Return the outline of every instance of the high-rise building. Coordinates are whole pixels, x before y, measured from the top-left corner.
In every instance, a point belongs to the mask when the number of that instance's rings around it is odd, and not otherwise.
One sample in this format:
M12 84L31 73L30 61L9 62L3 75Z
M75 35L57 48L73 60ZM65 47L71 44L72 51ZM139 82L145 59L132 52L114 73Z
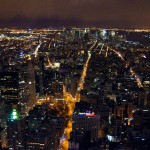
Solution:
M7 121L11 119L11 115L13 112L13 108L17 109L19 112L19 108L20 110L18 103L19 105L19 76L18 72L0 72L0 95L1 111L1 125L4 129L2 133L2 146L7 146Z
M91 140L97 139L99 137L98 132L100 129L100 117L99 115L95 115L94 112L89 112L85 113L80 113L77 115L73 115L72 122L73 120L73 131L74 133L78 133L82 135L87 131L90 131L91 133Z
M47 111L45 106L35 106L33 110L29 112L29 115L26 120L26 148L24 149L29 150L38 150L36 149L43 150L57 150L58 148L59 142L64 130L64 117L52 117L48 115Z
M27 86L29 93L28 102L28 106L32 106L31 107L36 103L36 94L35 79L35 74L33 64L30 62L29 62L27 70Z
M41 97L44 93L44 82L43 84L44 76L44 58L45 57L41 56L39 58L39 81L40 89L40 93L39 93Z
M22 139L20 135L21 133L22 124L21 123L23 118L27 115L29 111L33 106L36 102L35 82L35 78L33 66L29 61L29 64L20 66L18 70L14 69L11 69L7 71L3 70L0 73L0 107L1 107L0 111L0 115L1 125L4 129L1 134L2 140L2 146L5 147L7 146L11 148L15 148L17 143L12 142L12 136L14 141L21 141L18 143L22 143ZM18 146L20 147L22 144ZM12 71L15 70L17 71Z
M11 113L10 113L12 110L13 106L17 107L19 99L19 76L18 72L0 72L0 90L1 98L1 102L4 102L5 104L5 110L7 118L9 118Z
M106 39L107 37L107 31L105 30L100 30L100 36L102 39Z
M20 98L20 102L19 100L21 107L21 114L26 116L26 115L31 108L32 110L33 105L35 105L36 101L36 95L35 78L35 74L33 64L30 62L28 62L28 63L21 66L19 70L19 84Z
M26 149L25 148L25 118L23 119L18 119L17 113L16 110L13 110L12 116L11 120L7 121L7 135L8 145L9 149L18 150Z

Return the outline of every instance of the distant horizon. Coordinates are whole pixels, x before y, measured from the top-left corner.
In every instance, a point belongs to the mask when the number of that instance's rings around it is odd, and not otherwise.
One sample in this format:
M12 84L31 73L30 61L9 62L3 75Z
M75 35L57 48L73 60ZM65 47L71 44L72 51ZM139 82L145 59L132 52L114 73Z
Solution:
M73 25L59 25L61 26L57 25L58 26L50 25L41 26L37 25L38 26L34 25L35 26L30 25L32 26L26 25L27 26L23 25L9 25L3 26L5 25L1 26L0 24L0 29L6 29L4 28L13 29L28 29L26 28L33 29L52 29L67 28L82 28L80 29L88 28L92 29L93 28L108 29L112 29L116 30L114 29L118 30L116 29L120 30L124 29L129 30L133 30L131 29L136 30L136 29L143 30L150 30L150 27L119 27L115 26L117 27L109 26L79 26L75 25L77 26Z

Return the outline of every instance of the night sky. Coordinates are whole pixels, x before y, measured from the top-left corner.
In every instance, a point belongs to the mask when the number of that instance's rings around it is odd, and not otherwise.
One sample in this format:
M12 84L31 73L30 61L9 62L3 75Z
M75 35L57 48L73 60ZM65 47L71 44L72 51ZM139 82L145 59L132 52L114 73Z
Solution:
M28 26L33 27L44 27L57 26L55 27L64 26L70 26L89 27L93 26L102 27L120 27L134 28L138 27L143 28L150 28L150 0L0 0L0 27L7 27L11 26L26 27Z

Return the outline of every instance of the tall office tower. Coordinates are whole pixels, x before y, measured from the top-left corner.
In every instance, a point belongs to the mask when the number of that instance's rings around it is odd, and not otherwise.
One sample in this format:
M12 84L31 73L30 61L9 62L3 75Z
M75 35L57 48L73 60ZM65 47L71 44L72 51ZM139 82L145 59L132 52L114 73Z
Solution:
M21 106L21 114L22 116L26 116L29 110L32 109L33 105L35 105L36 101L36 96L35 79L35 74L33 64L29 61L28 63L21 66L20 65L19 72L19 84L20 98L19 103Z
M39 93L41 97L44 93L44 87L43 83L44 77L44 56L39 56L39 81L40 89L40 93Z
M0 115L1 122L1 126L5 129L2 132L2 145L3 147L7 146L7 122L11 117L11 115L13 112L14 107L17 111L20 111L18 106L19 98L19 76L18 72L0 72L0 98L1 108L0 112L1 116Z
M0 87L1 97L1 101L4 101L5 103L5 107L6 117L9 118L10 118L10 113L11 115L12 109L13 107L17 107L18 109L19 93L19 73L17 72L0 72Z
M28 104L28 106L31 107L34 105L35 105L36 101L36 94L35 79L35 74L33 65L30 61L28 64L27 73L27 85L29 93L28 101L29 99Z
M100 30L100 36L102 39L106 39L107 37L107 31L105 30Z
M22 122L23 118L27 115L30 109L32 108L36 101L35 82L35 78L33 65L32 65L30 61L29 63L30 64L21 66L17 72L13 71L1 71L0 74L0 105L0 113L1 125L4 129L2 132L2 144L4 148L6 145L10 148L16 148L17 144L21 142L20 148L22 144L22 137L19 135L22 130ZM18 143L12 141L14 141L15 141L19 141ZM13 140L12 139L13 136Z

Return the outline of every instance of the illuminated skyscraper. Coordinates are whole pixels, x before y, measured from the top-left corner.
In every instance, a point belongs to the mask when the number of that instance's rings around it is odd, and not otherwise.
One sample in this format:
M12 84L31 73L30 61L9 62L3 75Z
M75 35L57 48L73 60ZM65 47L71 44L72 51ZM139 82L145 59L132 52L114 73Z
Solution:
M35 78L33 65L29 62L29 63L30 64L21 66L18 71L1 71L0 74L0 108L1 106L0 113L1 125L4 129L2 132L2 144L3 146L7 145L11 148L12 148L16 147L17 143L13 141L20 141L18 144L23 142L23 137L20 135L22 131L22 122L23 118L27 115L29 110L32 108L36 101L35 82Z
M11 115L13 112L14 107L15 109L19 110L18 104L19 100L19 76L18 72L0 72L0 95L1 111L0 115L1 114L0 118L1 120L1 125L4 129L2 135L2 145L5 146L7 145L7 121L11 119L12 116Z
M20 67L19 72L19 90L20 94L19 92L20 98L19 103L21 107L21 113L23 116L27 114L30 109L32 109L33 105L35 105L36 101L36 96L35 79L35 74L33 64L30 62L27 63L29 64L25 64Z
M7 118L9 118L13 107L17 107L19 99L19 76L18 72L0 72L0 86L1 98L1 102L5 102L5 109Z
M106 39L107 37L107 31L105 30L100 30L100 36L102 39Z
M30 62L29 62L27 70L27 84L29 93L28 106L32 106L31 107L36 103L36 95L35 80L35 74L33 66L34 65Z

